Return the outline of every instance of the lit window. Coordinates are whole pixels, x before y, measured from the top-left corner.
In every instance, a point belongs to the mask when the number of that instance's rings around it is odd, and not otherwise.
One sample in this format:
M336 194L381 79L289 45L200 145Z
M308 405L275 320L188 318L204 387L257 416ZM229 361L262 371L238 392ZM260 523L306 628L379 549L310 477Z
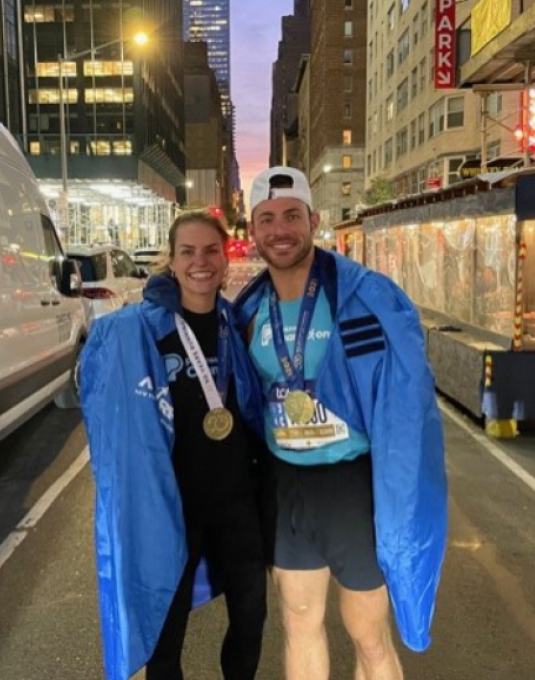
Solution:
M105 140L99 140L95 141L91 141L90 146L91 154L96 156L111 155L111 145L109 141Z
M129 140L121 140L119 141L114 141L112 145L113 153L115 155L132 155L132 142Z
M41 88L39 89L30 89L28 93L28 100L30 104L59 104L60 100L60 92L59 88ZM63 91L64 102L75 103L78 101L78 90L71 88Z
M56 62L38 62L36 66L36 76L41 77L59 77L60 73L59 62L55 61ZM62 63L62 75L65 77L76 77L76 63L73 61L68 61Z
M349 182L343 182L342 185L341 191L343 196L350 196L351 194L351 183Z
M351 130L344 130L343 133L343 145L350 145L352 142L352 135Z
M343 155L342 158L342 167L345 169L350 169L352 166L351 156L349 155Z
M133 88L91 88L85 90L85 103L103 103L107 104L114 103L132 103L134 99Z
M126 75L133 75L133 61L84 61L84 65L83 67L85 76L103 76Z

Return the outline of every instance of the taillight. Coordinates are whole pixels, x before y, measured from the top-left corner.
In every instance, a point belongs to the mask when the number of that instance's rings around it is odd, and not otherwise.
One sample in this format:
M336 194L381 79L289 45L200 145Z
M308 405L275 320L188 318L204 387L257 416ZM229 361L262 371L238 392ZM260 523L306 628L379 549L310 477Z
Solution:
M110 299L118 297L114 292L106 288L100 287L93 288L84 288L82 292L83 296L89 299Z

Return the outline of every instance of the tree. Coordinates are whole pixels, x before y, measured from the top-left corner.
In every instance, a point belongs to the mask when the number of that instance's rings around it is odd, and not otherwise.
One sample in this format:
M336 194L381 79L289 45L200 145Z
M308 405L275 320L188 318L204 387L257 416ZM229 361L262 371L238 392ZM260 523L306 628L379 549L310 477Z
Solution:
M364 194L364 199L367 205L376 205L396 198L397 196L395 186L392 181L383 175L379 175L371 180L371 186Z

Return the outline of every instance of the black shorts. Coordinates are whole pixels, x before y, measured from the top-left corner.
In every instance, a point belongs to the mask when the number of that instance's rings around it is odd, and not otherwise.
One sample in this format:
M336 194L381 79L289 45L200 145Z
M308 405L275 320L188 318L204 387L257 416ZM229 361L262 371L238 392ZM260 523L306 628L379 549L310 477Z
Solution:
M362 455L351 461L315 466L298 466L285 463L272 457L271 472L264 498L276 502L265 516L271 516L272 561L275 567L290 570L310 570L328 567L335 578L345 588L356 591L364 591L376 589L384 584L384 578L377 564L370 455Z

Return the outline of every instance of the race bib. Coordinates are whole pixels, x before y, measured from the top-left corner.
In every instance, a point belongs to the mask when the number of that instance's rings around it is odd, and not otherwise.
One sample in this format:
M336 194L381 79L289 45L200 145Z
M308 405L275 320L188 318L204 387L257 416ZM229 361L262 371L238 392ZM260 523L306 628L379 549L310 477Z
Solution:
M347 439L349 435L349 430L347 424L326 408L314 395L314 381L305 381L305 390L314 400L314 417L305 425L292 422L285 410L283 403L289 388L284 384L278 382L272 386L268 396L268 402L273 434L279 447L292 450L308 450L327 445Z

